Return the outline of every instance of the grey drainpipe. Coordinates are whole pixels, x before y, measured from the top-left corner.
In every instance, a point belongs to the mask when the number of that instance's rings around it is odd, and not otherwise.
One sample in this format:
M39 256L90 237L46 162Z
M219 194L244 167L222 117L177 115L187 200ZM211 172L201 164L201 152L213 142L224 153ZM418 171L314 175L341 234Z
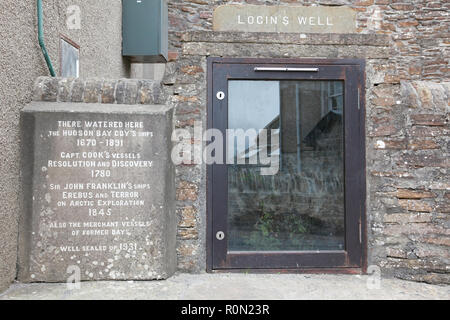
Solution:
M45 46L43 31L43 17L42 0L37 0L37 5L38 25L38 36L39 44L41 48L48 67L50 72L51 76L54 77L56 76L49 56Z

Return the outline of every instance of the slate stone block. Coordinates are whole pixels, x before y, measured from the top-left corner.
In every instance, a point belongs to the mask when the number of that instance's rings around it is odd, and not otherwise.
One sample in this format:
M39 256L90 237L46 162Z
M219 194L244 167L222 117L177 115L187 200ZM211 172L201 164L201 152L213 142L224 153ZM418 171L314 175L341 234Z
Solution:
M64 282L75 279L83 280L138 280L163 279L171 276L176 270L176 231L177 223L175 207L174 167L170 158L171 150L172 109L165 106L123 106L103 104L57 103L35 102L24 108L21 117L22 145L23 214L20 220L19 253L19 280L25 282Z

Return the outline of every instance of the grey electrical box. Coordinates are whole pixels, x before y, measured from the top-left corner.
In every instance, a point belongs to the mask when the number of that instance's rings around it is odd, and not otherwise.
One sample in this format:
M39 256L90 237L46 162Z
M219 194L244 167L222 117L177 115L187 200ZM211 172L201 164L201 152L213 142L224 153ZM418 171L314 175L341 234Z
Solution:
M130 58L132 62L141 62L156 63L167 62L168 52L168 11L167 0L122 0L123 9L122 12L123 18L122 27L123 45L122 52L123 56Z

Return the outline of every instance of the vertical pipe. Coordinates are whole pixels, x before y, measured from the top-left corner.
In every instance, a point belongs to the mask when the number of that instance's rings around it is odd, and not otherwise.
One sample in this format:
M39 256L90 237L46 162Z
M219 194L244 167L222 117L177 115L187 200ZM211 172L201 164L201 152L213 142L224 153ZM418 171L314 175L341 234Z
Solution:
M55 73L49 56L45 46L43 30L43 17L42 0L37 0L37 6L38 26L38 36L39 44L43 53L45 59L49 70L52 77L55 77Z

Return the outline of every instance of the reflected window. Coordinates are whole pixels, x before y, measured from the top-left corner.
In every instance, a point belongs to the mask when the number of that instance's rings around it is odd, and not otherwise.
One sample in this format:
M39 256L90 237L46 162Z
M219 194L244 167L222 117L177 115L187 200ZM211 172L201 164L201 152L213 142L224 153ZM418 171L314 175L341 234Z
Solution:
M61 61L61 77L74 78L79 78L79 61L80 47L69 39L63 37L60 39Z
M229 251L284 251L319 250L343 250L345 245L344 232L344 162L343 119L344 97L342 81L293 81L229 80L228 129L242 129L244 133L253 128L257 134L247 135L245 140L232 136L227 137L234 147L232 153L228 153L228 213ZM258 159L261 151L266 151L271 155L277 155L280 159L280 170L276 175L268 176L261 175L259 160L255 163L251 159ZM268 129L267 137L261 137L260 129ZM275 131L276 135L270 135L270 130Z

